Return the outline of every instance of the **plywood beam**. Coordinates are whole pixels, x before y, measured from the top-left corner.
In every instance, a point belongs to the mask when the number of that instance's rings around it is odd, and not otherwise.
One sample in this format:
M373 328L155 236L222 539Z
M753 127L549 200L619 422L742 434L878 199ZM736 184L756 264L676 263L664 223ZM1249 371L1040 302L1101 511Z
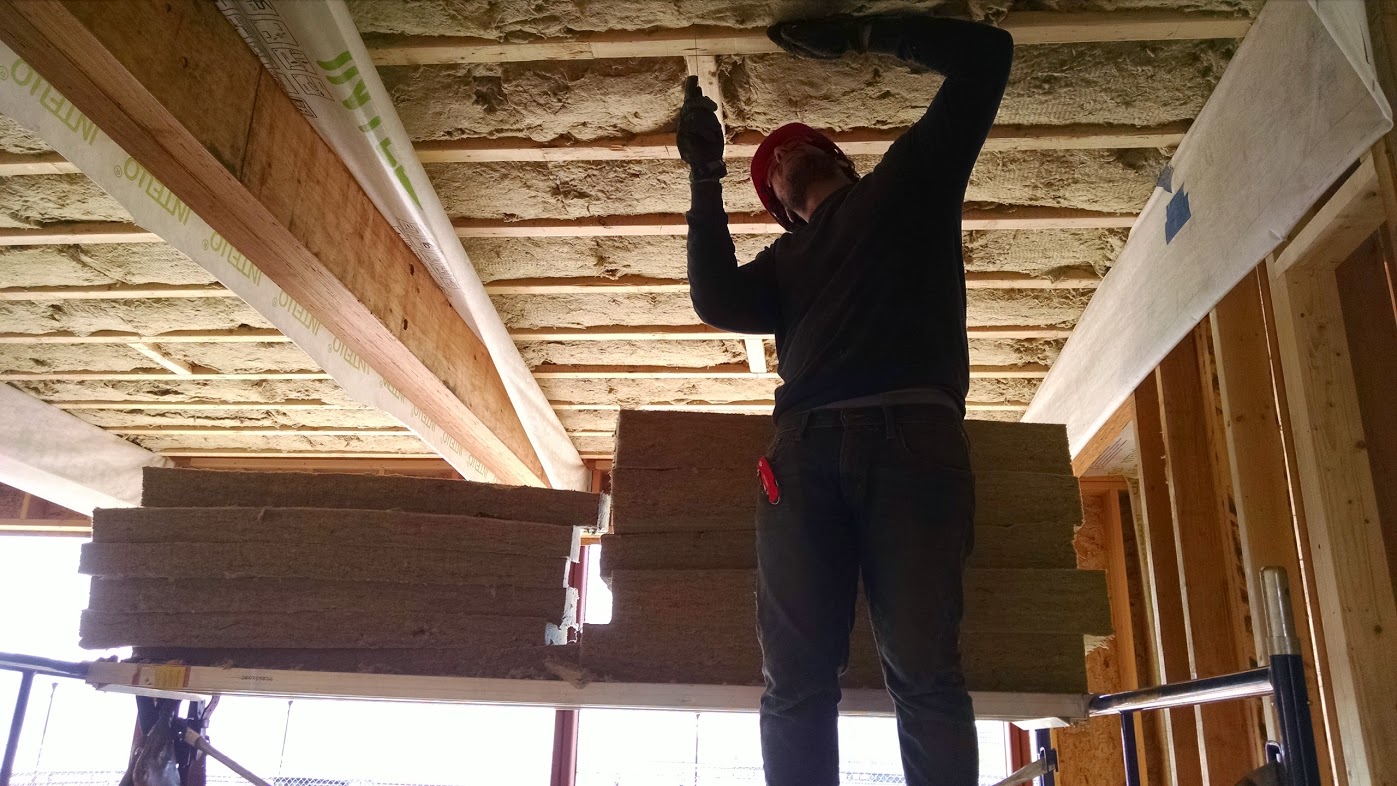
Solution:
M567 219L531 219L512 221L496 219L462 218L452 219L457 235L463 238L645 236L686 235L688 230L683 214L617 215ZM1019 206L1011 208L966 208L962 222L963 230L1066 229L1127 228L1133 226L1137 215L1054 207ZM768 214L737 213L729 215L729 231L734 234L779 234L785 231Z
M1116 461L1116 454L1122 450L1122 445L1134 445L1132 424L1135 416L1133 399L1127 399L1072 459L1073 473L1080 478L1092 474L1098 475L1118 473L1092 472L1093 467L1099 462L1108 463Z
M122 3L33 3L5 0L0 3L0 38L130 155L321 323L474 458L506 483L545 484L543 469L484 345L436 287L423 287L413 272L421 264L361 188L344 162L323 140L216 7L198 0L134 0Z
M620 295L643 294L687 293L689 289L688 281L680 279L666 279L638 276L623 276L618 278L594 277L562 277L494 280L485 284L486 293L502 295L550 295L595 294ZM1053 278L1013 272L987 271L967 271L966 276L967 289L1093 289L1100 285L1101 277L1088 271L1075 271Z
M275 329L240 328L225 330L191 330L152 334L131 333L116 331L100 331L84 334L65 332L41 333L0 333L0 344L123 344L142 343L146 344L195 343L289 343L290 339Z
M149 285L113 284L92 286L54 286L0 289L0 301L35 301L108 300L153 299L236 298L235 294L221 285Z
M655 57L738 55L775 53L782 51L766 37L764 29L741 29L695 26L686 28L593 33L522 43L510 43L467 37L384 36L369 40L370 52L376 66ZM1250 26L1250 20L1234 16L1160 11L1133 11L1066 13L1021 11L1009 14L1000 25L1012 33L1018 45L1154 40L1180 40L1242 37Z
M705 325L661 326L637 326L624 325L577 328L518 328L510 330L511 337L518 341L624 341L647 340L714 340L743 338L740 334L730 333ZM1071 334L1071 328L1051 326L972 326L967 328L969 338L1001 339L1041 339L1064 338Z

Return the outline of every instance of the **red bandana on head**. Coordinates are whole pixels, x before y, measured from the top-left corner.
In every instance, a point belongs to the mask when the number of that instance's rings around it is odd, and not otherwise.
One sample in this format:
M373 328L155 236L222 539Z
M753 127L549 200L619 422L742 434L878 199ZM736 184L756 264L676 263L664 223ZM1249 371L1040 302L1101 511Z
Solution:
M857 177L853 164L838 146L825 135L802 123L790 123L775 130L761 143L752 160L750 173L752 182L762 203L769 213L788 231L792 231L804 225L804 221L797 216L789 214L777 196L768 178L772 155L776 149L787 142L794 140L804 141L829 153L839 160L851 177Z

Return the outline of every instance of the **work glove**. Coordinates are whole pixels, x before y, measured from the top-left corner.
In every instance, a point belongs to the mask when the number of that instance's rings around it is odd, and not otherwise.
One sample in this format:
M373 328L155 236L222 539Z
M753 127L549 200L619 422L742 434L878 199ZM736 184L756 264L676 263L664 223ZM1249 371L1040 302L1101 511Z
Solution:
M819 59L836 59L848 52L863 52L866 45L866 29L869 21L845 17L776 23L768 28L767 35L777 45L790 54Z
M721 180L728 172L723 158L725 141L721 124L717 116L717 103L705 96L699 84L697 76L689 76L685 82L685 97L678 119L676 140L681 159L690 165L691 182L714 181Z

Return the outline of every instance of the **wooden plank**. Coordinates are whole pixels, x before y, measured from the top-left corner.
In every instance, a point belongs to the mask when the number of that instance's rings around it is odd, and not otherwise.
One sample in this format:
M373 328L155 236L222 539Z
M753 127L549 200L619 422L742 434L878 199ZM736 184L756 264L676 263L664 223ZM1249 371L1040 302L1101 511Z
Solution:
M109 433L130 436L342 436L376 437L381 436L412 436L412 432L402 427L325 427L303 426L271 427L243 426L139 426L103 427Z
M163 242L162 238L137 226L118 222L54 222L35 228L0 228L0 246L64 245L69 244L109 244L154 243Z
M274 647L292 644L304 648L469 648L479 651L563 643L559 626L545 618L493 616L437 612L422 614L331 611L292 613L205 612L197 613L128 613L84 610L80 626L80 646L90 650L136 645L144 647Z
M8 1L0 4L0 37L82 112L272 280L499 479L543 486L544 472L483 343L456 313L444 293L413 276L419 261L370 200L340 157L326 144L216 7L194 0L72 4L36 4ZM152 47L150 30L179 31Z
M391 582L411 584L565 587L569 559L382 546L357 546L285 543L165 543L84 543L79 572L94 576L159 579L310 579L330 581Z
M1235 645L1242 632L1235 629L1231 608L1245 600L1235 596L1228 576L1232 568L1228 558L1231 545L1219 505L1208 431L1208 416L1197 348L1191 335L1168 355L1157 370L1170 499L1172 509L1191 677L1200 678L1237 672L1251 666L1240 659ZM1210 783L1235 783L1259 764L1258 741L1250 715L1240 703L1203 705L1198 710L1203 767Z
M1288 242L1270 265L1272 278L1298 264L1333 268L1348 257L1377 230L1384 220L1383 203L1379 191L1378 176L1371 156L1365 156L1355 169L1317 210L1304 225L1292 234Z
M51 151L26 154L0 151L0 177L9 177L39 175L68 174L79 172L77 167L66 160L61 154Z
M484 284L487 294L504 295L548 295L593 294L625 295L636 294L681 293L689 292L688 281L679 279L662 279L640 276L623 276L618 278L596 277L562 277L495 280ZM982 272L970 271L965 274L967 289L1095 289L1102 279L1093 273L1082 271L1070 272L1054 278L1043 277L1025 273L994 271ZM1 298L6 290L0 290ZM17 291L21 294L30 290Z
M613 215L570 219L547 218L514 220L472 218L454 218L452 222L459 238L573 237L686 235L688 230L684 214ZM1030 206L1016 206L1011 208L967 208L963 214L962 229L966 231L986 230L1130 228L1138 215L1069 208ZM734 234L780 234L785 231L766 213L734 213L729 215L729 231Z
M393 461L400 460L427 460L441 458L438 454L430 452L398 452L363 450L296 450L169 448L156 451L161 456L173 458L221 458L257 461L283 459L314 462L336 459L373 460Z
M220 285L111 284L90 286L55 286L0 289L0 302L29 301L112 300L177 298L181 299L204 298L235 298L235 294Z
M970 568L964 576L965 610L960 629L965 632L1040 633L1071 633L1104 636L1111 634L1111 614L1104 572L1094 570L1071 569ZM751 634L758 572L754 569L613 570L607 582L613 595L613 624L639 624L657 621L678 620L713 628L736 627L745 635Z
M1390 744L1391 730L1397 727L1397 708L1381 697L1397 695L1397 672L1390 668L1391 654L1397 647L1397 609L1394 605L1393 588L1350 353L1342 323L1342 304L1333 270L1298 259L1290 269L1278 275L1273 260L1268 262L1278 344L1292 425L1300 494L1304 501L1317 594L1329 656L1329 672L1349 783L1381 783L1397 770L1397 749Z
M0 519L0 535L42 535L88 537L91 532L91 523L88 519L58 520L32 519L7 519Z
M1154 614L1155 658L1160 679L1167 684L1191 679L1188 638L1181 589L1181 582L1170 497L1168 471L1156 371L1134 391L1135 426L1140 456L1140 489L1144 535L1142 546L1145 557L1148 592ZM1167 764L1175 783L1182 785L1204 782L1195 708L1165 710L1165 749L1172 754Z
M601 495L577 491L540 489L434 478L382 477L340 473L248 472L148 468L144 475L141 504L147 507L188 507L192 502L202 507L308 507L359 510L394 510L482 517L586 527L596 527Z
M477 610L499 616L543 618L562 625L572 624L576 608L576 590L565 587L535 587L408 584L381 582L322 581L299 579L196 579L180 580L113 578L92 578L89 608L95 611L138 613L242 613L275 611L289 613L336 611L358 611L385 614L401 613L416 614L450 613L456 610Z
M577 366L548 364L534 367L532 371L534 377L540 379L680 379L690 378L713 379L736 378L778 378L777 372L754 372L749 365L731 364L699 368L689 368L669 366ZM1045 364L1027 364L1000 366L990 365L971 365L970 377L976 379L992 378L1041 379L1047 376L1048 368ZM753 341L760 347L761 339L747 337L743 341ZM764 353L758 355L764 367Z
M428 649L364 649L136 647L131 660L163 664L172 662L194 666L193 672L217 672L219 676L235 673L248 674L242 669L256 669L258 682L289 686L285 695L325 695L325 691L392 693L396 690L417 693L416 700L440 701L450 685L487 683L508 686L496 696L512 693L518 698L545 695L549 685L570 685L558 679L558 673L577 673L578 646L539 645L535 646L484 649L480 647ZM235 686L218 693L239 693Z
M594 341L677 340L716 340L742 338L742 334L729 333L706 325L622 325L576 328L517 328L509 330L511 337L518 341ZM1022 339L1065 338L1071 334L1073 328L1052 326L982 326L972 325L967 328L968 337L973 338L1017 340Z
M141 371L64 371L30 372L0 371L0 380L7 381L100 381L113 380L136 381L181 380L248 380L252 381L275 380L330 380L330 375L324 372L316 371L233 373L206 371L192 371L188 373Z
M765 35L765 30L696 26L683 28L586 33L566 38L549 38L521 44L469 37L375 36L368 41L373 62L378 66L456 63L482 63L614 58L742 55L781 52ZM1153 40L1180 40L1242 37L1250 27L1251 19L1226 15L1147 10L1069 13L1014 11L1000 25L1013 33L1017 45Z
M129 347L178 376L192 376L194 372L193 367L189 364L169 357L150 345L142 343L131 343Z
M101 543L282 543L334 547L342 545L399 547L578 559L580 528L544 523L457 515L412 513L403 511L257 507L147 507L96 510L93 522L93 542Z
M333 409L360 410L366 408L353 404L333 403L316 400L235 402L231 401L158 401L92 400L60 401L46 402L59 409L84 411L101 410L132 410L204 411L217 410L244 411L289 411Z
M524 138L491 138L475 137L417 142L414 146L420 160L424 163L553 162L679 159L673 134L649 134L632 137L581 142L567 137L549 141L540 141ZM1030 150L1168 148L1178 146L1192 121L1180 121L1151 127L1082 124L1038 126L1005 125L992 127L983 149L994 151L1019 151ZM882 155L907 128L888 129L857 129L846 131L823 130L847 155ZM725 149L725 157L732 159L752 158L766 134L756 131L740 131L732 135Z
M755 374L763 374L768 373L768 365L764 339L753 337L743 337L744 351L746 355L749 371Z
M1265 566L1281 566L1299 587L1303 582L1299 539L1291 503L1283 430L1278 409L1258 272L1248 276L1218 304L1210 318L1231 479L1234 490L1237 520L1247 572L1246 594L1253 599L1262 596L1258 572ZM1305 643L1304 660L1317 751L1328 766L1330 748L1324 708L1325 704L1312 646L1313 638L1303 593L1294 621L1297 637ZM1269 650L1265 626L1258 617L1253 620L1254 650L1263 656ZM1268 737L1277 738L1276 717L1267 702ZM1332 768L1320 768L1327 782L1333 782Z
M158 334L145 334L114 331L97 331L86 334L63 332L37 333L0 333L0 344L122 344L139 343L154 344L177 343L289 343L290 339L276 329L239 328L227 330L192 330L174 331Z

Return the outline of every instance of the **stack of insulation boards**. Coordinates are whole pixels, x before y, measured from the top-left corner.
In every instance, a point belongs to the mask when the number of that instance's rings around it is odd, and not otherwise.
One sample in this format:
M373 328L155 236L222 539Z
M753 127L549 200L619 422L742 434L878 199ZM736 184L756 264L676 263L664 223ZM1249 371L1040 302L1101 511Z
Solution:
M759 489L755 465L774 433L769 417L724 414L624 411L620 416L612 493L612 533L602 537L601 570L614 595L612 623L585 626L581 639L582 662L589 672L609 680L711 684L761 684L760 653L755 633L755 505L767 504ZM1078 485L1072 474L1064 427L1053 425L967 421L977 500L975 548L966 573L962 650L968 687L975 691L1085 693L1085 645L1111 631L1104 573L1077 570L1072 536L1083 520ZM883 683L866 609L860 601L844 686L874 689Z
M82 617L81 643L86 648L133 647L135 660L242 667L500 677L549 677L552 660L575 661L575 646L564 646L578 617L577 594L567 580L577 561L581 529L597 525L600 497L596 494L435 479L368 475L207 471L146 468L141 508L96 510L92 542L83 548L81 571L92 576L90 607Z

